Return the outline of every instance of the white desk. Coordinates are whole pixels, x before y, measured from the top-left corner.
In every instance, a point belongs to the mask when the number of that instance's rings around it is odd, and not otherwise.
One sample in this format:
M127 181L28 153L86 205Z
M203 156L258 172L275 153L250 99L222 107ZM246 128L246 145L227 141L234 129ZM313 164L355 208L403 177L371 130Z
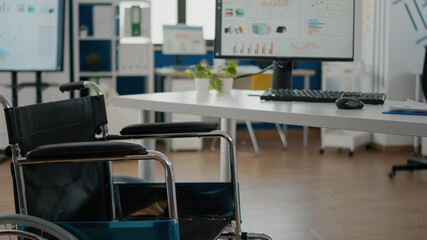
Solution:
M389 104L397 105L405 102L388 101L383 105L365 105L364 109L358 110L338 110L334 104L326 103L286 102L261 102L258 96L249 96L255 91L245 90L232 90L231 94L198 94L194 91L188 92L171 92L131 95L115 97L114 102L115 106L151 111L193 114L222 118L221 128L230 133L231 136L235 137L235 120L237 119L266 122L330 128L393 134L417 136L427 136L427 117L423 116L381 114L388 109ZM228 167L225 148L221 146L221 180L228 180Z
M161 77L165 77L164 91L171 91L171 83L172 79L179 78L188 78L187 74L183 71L178 71L171 67L165 67L161 68L157 68L155 72L158 77L156 80L159 84ZM299 76L303 77L304 81L304 89L310 89L310 78L316 74L315 70L305 69L296 69L292 71L292 76ZM260 67L252 66L241 66L237 68L238 75L251 74L261 71ZM303 126L303 146L305 149L308 145L308 126ZM272 69L262 74L272 75Z

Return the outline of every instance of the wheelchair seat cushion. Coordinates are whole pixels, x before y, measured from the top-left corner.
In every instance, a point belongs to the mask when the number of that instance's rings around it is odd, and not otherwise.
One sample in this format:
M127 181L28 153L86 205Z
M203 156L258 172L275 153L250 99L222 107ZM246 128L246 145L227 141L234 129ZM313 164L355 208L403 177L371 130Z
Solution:
M88 158L97 158L121 156L134 155L146 155L147 153L146 148L140 144L132 142L97 141L91 141L87 142L76 142L66 143L50 144L41 146L34 149L30 151L25 155L28 160L43 160L66 159L78 159L83 157Z
M121 130L120 134L124 135L147 134L176 133L188 133L209 132L218 129L218 123L200 122L181 122L165 123L157 122L159 123L143 124L136 124L130 125L126 127Z

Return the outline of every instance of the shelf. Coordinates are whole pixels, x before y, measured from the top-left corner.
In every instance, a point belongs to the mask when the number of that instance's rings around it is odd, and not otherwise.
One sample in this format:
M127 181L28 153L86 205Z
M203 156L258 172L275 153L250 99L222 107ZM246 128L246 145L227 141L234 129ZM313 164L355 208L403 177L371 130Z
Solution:
M149 71L140 71L142 72L134 73L126 73L116 72L115 76L116 75L118 77L123 77L138 76L145 76L147 75Z
M113 76L113 72L80 72L80 77L111 77Z
M150 44L151 42L150 38L146 37L118 37L119 42L123 44Z
M79 81L83 78L110 78L109 84L116 90L121 89L121 92L129 92L120 85L126 85L131 91L144 89L147 92L154 92L154 51L151 42L151 2L148 0L136 0L132 1L120 0L73 0L73 32L75 37L73 41L74 51L74 62L75 68L74 81ZM139 6L141 13L140 24L135 25L131 23L131 13L130 9L135 6ZM129 34L133 28L140 26L139 34ZM80 33L81 26L86 26L87 32ZM144 84L143 88L137 84ZM138 86L131 86L136 83Z
M112 37L100 37L92 36L88 36L86 37L79 37L79 40L82 41L104 41L119 40L119 37L116 36Z
M112 4L120 1L114 0L78 0L78 3L81 4Z

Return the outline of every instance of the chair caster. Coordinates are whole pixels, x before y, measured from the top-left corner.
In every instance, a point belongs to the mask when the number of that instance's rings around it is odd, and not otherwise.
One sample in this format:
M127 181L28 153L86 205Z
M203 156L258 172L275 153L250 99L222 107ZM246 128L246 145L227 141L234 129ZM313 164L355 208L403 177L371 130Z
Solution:
M370 150L372 146L370 145L372 144L367 144L365 147L366 150Z
M393 179L395 177L396 173L395 171L391 171L388 173L388 177L391 179Z
M353 151L349 151L348 156L351 157L355 154L354 153Z
M319 153L322 154L326 151L324 150L323 148L319 150Z

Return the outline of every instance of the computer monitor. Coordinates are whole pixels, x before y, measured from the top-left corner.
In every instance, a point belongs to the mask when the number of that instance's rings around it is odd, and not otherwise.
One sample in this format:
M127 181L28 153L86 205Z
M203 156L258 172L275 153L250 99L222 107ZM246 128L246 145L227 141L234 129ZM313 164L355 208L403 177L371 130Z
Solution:
M206 55L206 43L203 37L203 27L199 26L175 25L163 25L163 32L164 40L162 49L162 53L166 55L176 55L176 65L181 65L180 58L181 55Z
M0 3L0 71L62 71L63 67L63 51L64 29L64 0L36 0L28 1L2 0Z
M354 57L354 18L355 4L354 0L217 0L216 15L216 33L214 47L214 57L219 58L253 59L258 60L273 60L273 88L282 89L290 89L292 76L292 62L300 60L315 61L352 61Z

